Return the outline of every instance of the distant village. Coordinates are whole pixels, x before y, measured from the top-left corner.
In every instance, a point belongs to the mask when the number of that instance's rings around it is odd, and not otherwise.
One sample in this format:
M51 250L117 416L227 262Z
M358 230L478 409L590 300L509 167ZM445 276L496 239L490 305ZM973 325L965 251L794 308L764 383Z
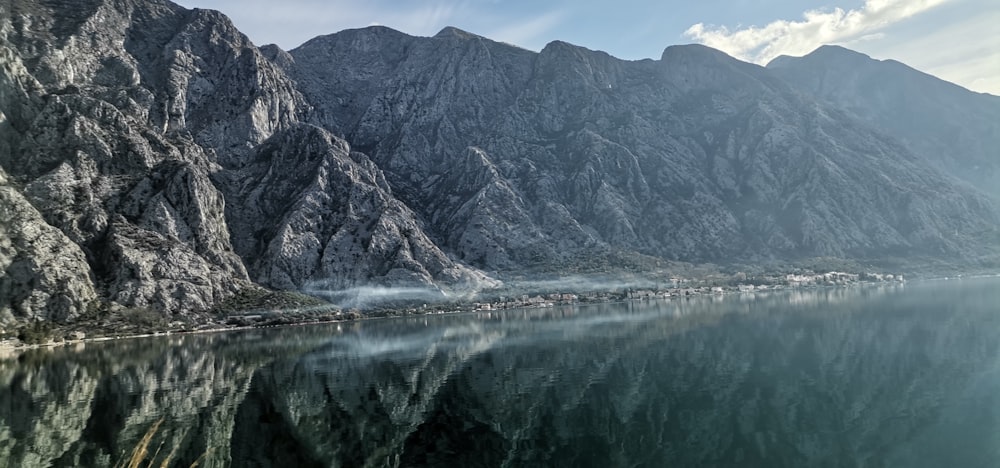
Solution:
M733 293L749 293L798 288L809 288L881 283L901 283L906 282L902 274L863 273L834 272L821 273L804 273L780 275L771 275L749 278L741 272L728 278L692 279L673 277L659 286L647 288L623 288L615 290L598 290L583 292L551 292L505 296L501 295L492 300L472 303L474 310L486 311L516 308L535 308L578 303L587 303L645 299L663 299Z
M304 310L291 310L283 309L244 311L226 317L222 326L267 326L324 321L352 320L368 317L384 317L469 311L490 311L525 308L544 308L562 305L615 302L619 301L665 299L732 294L745 294L792 289L835 287L866 284L901 283L906 281L900 274L863 273L859 274L839 272L815 273L806 271L792 274L770 274L751 276L741 273L694 278L665 277L658 281L636 278L618 283L641 285L633 287L603 287L600 280L589 280L583 291L564 285L545 290L541 287L533 291L524 287L481 292L476 299L463 299L427 303L425 299L412 298L385 302L369 309L327 307L323 306Z

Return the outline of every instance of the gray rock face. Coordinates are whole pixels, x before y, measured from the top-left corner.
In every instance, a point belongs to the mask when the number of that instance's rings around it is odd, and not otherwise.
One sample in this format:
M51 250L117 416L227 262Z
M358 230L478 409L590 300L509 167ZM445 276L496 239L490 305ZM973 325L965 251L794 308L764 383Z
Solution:
M187 309L203 310L224 299L245 285L247 273L241 260L232 250L224 214L225 205L221 193L213 186L204 170L193 164L176 161L166 161L156 167L125 194L116 210L118 214L105 233L106 238L97 244L100 257L96 263L112 269L107 273L110 279L108 293L111 299L123 305L149 307L170 311L179 311Z
M1000 160L997 149L1000 145L1000 97L973 92L913 69L893 60L878 61L859 53L835 46L825 46L802 58L778 57L766 66L771 72L802 91L833 105L896 138L910 150L951 175L957 176L996 198L1000 198Z
M198 16L167 2L106 2L72 5L25 2L8 4L13 14L3 16L4 47L9 58L2 108L12 110L7 124L0 131L10 150L0 155L0 163L23 190L24 197L41 213L46 227L53 226L62 232L68 244L85 253L85 262L72 269L78 274L96 278L103 298L127 306L149 307L168 312L183 312L207 308L248 282L245 268L229 244L222 194L209 181L208 174L217 169L212 148L194 143L188 130L170 129L171 118L182 122L185 115L170 117L178 96L170 96L177 72L164 84L150 71L163 61L152 52L163 53L156 40L168 34L176 40L197 38L206 31ZM24 310L23 316L42 313ZM211 23L227 24L217 17ZM135 41L138 33L146 42Z
M412 211L394 197L381 171L363 154L351 151L347 143L318 127L303 124L275 135L257 148L254 158L240 170L221 173L219 178L232 195L229 210L237 250L248 262L254 279L263 284L280 289L340 289L371 282L388 286L430 286L439 283L461 288L475 288L488 281L484 275L453 261L429 239Z
M412 37L380 26L317 37L289 53L274 46L256 47L219 12L186 9L164 0L93 0L70 2L14 0L0 4L0 167L5 172L4 205L14 214L4 220L5 258L41 260L4 280L12 292L0 294L8 319L71 319L93 298L177 314L207 308L253 282L274 288L328 290L371 284L466 290L495 281L482 272L570 267L599 252L695 261L754 261L831 255L876 261L918 255L958 262L989 262L997 256L998 203L954 179L963 163L994 164L989 143L974 143L988 123L958 137L964 144L948 147L946 135L924 132L922 140L884 122L891 100L865 114L820 90L818 100L786 73L746 64L702 46L669 47L660 60L627 61L557 41L537 54L448 27L431 39ZM41 271L48 257L21 240L26 232L57 245L59 269ZM934 162L928 150L955 147L951 160ZM989 97L962 95L966 101L991 110ZM929 115L938 101L921 101L919 110ZM853 88L844 84L835 95L851 95ZM26 279L50 274L43 283Z
M659 61L628 62L561 42L552 42L538 55L449 28L432 38L409 37L380 27L319 37L290 52L294 60L283 62L317 111L319 122L370 154L400 198L427 220L445 247L486 268L522 266L538 258L544 263L606 245L661 257L699 261L753 260L813 256L879 258L918 255L976 257L979 251L965 246L989 244L995 252L996 205L978 192L958 185L895 140L797 92L764 68L740 62L704 46L670 46ZM480 177L469 162L476 162L495 178Z
M39 212L8 182L6 174L0 169L0 238L0 326L11 325L16 319L39 320L65 320L74 318L85 310L97 297L86 259L79 247L68 239L62 232L46 223Z

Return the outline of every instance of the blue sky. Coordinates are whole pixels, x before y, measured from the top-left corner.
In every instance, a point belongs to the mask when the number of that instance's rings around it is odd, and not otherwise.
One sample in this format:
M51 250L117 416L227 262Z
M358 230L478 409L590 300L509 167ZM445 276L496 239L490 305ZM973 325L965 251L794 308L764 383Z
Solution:
M1000 94L1000 0L795 0L701 0L697 2L620 0L613 2L555 0L547 2L523 0L282 0L180 0L183 6L218 9L229 16L257 45L275 43L288 50L315 36L379 23L413 35L430 36L447 25L537 51L556 38L626 59L658 58L667 45L701 42L741 59L762 64L779 54L803 55L823 44L839 44L881 59L892 58L975 91Z

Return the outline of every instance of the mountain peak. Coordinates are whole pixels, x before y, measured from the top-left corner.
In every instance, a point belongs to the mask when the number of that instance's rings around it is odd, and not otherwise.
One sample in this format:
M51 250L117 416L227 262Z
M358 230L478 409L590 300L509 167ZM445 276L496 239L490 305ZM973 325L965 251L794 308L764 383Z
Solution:
M845 63L843 62L862 63L868 61L876 61L867 55L838 45L822 45L810 53L800 57L796 57L787 55L781 55L771 60L765 67L769 68L784 67L796 60L818 61Z
M354 47L363 50L377 50L386 42L393 42L404 41L412 37L405 33L382 25L372 25L363 28L347 29L332 34L316 36L289 52L293 53L305 50L327 49L340 43L345 44L350 44Z
M433 37L438 38L443 38L452 37L464 39L481 38L481 36L463 30L456 27L451 26L447 26L442 29Z
M661 55L660 61L668 61L687 58L685 59L699 58L703 60L736 60L724 52L714 48L700 44L682 44L680 45L673 45L666 47Z
M818 59L835 60L867 61L875 61L871 57L863 53L859 52L837 45L824 45L819 47L804 57Z
M864 54L842 46L833 44L825 44L820 46L808 55L830 55L835 54L851 56L855 56L870 57Z
M553 40L548 43L543 47L542 52L546 52L550 53L553 51L590 51L590 49L567 42L560 40Z

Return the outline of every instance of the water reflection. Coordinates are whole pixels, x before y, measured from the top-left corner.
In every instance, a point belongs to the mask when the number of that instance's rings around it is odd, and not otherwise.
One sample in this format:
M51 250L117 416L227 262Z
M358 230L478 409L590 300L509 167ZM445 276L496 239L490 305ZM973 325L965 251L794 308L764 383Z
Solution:
M351 324L89 345L85 349L30 354L0 365L0 458L24 466L99 466L114 463L161 417L166 421L156 441L174 450L183 467L205 453L204 466L772 466L995 466L1000 460L1000 398L999 281L994 279L888 288L845 288L671 300L421 317Z

